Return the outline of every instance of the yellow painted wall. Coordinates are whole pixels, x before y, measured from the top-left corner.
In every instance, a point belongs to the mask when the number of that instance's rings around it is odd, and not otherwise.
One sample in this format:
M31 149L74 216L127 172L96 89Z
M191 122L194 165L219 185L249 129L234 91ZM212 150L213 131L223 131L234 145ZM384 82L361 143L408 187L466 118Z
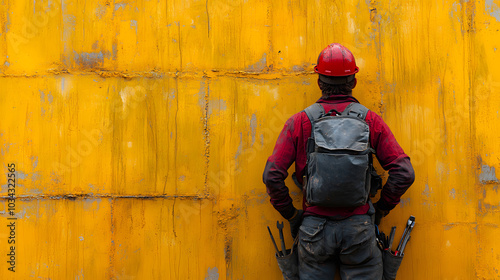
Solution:
M0 2L0 143L2 173L0 180L0 279L281 279L266 228L281 219L271 206L261 179L264 164L286 119L315 101L320 95L312 68L320 51L331 42L341 42L353 52L361 69L354 95L369 108L382 115L413 162L417 178L396 209L383 221L382 228L387 233L392 225L398 225L398 238L409 215L415 215L417 222L397 279L500 279L500 245L498 241L500 210L499 178L500 160L500 95L500 1L446 0L337 1L315 0L241 0L158 0L45 0L23 1L5 0ZM8 271L9 229L7 163L16 165L16 272ZM301 197L291 180L286 180L299 207Z

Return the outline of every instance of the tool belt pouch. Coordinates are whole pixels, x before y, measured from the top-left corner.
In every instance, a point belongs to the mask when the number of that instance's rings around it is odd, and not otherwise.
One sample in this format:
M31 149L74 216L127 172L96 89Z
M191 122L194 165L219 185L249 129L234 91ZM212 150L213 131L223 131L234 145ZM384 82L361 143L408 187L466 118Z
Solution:
M384 250L382 254L383 254L383 280L395 280L397 272L401 264L403 257L404 256L396 256L393 254L388 250Z
M277 254L276 255L277 260L278 264L279 267L285 280L299 280L298 259L297 244L297 240L299 239L296 239L293 245L292 249L288 249L286 252L286 256L282 257Z

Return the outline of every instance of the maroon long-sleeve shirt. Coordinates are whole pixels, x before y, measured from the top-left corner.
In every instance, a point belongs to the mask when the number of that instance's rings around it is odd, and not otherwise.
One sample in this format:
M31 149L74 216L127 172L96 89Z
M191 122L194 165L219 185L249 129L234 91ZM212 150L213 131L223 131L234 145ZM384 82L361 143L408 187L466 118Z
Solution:
M275 209L286 219L292 218L295 210L287 187L284 182L288 175L287 171L294 161L297 180L302 184L305 169L307 156L306 151L306 143L311 134L312 126L305 112L301 111L288 119L277 140L273 153L268 159L263 176L263 180L266 185L270 200ZM381 198L376 205L382 210L392 210L399 202L401 197L414 181L414 172L409 158L397 142L390 129L380 116L369 110L365 120L369 126L371 147L376 151L376 157L383 168L389 171L389 177L381 192ZM336 218L344 218L358 214L366 214L369 209L369 204L357 207L338 208L314 206L307 206L304 198L303 207L305 215L326 216ZM358 102L354 97L345 95L337 95L327 98L321 98L316 102L321 104L328 113L332 108L342 113L349 103Z

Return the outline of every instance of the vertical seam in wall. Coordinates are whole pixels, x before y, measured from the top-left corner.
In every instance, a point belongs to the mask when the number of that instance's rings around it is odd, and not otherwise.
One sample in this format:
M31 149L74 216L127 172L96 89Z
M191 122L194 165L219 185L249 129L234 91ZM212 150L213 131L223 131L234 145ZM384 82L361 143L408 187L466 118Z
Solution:
M2 46L3 51L6 55L8 52L8 47L7 32L8 34L7 25L7 20L9 16L8 14L10 10L10 1L7 1L5 10L5 14L2 15L2 17L3 26L2 24L3 29L1 30L0 31L2 33L4 40L3 39L4 42ZM7 59L6 59L7 61L9 60ZM5 15L5 18L3 18L4 17Z
M374 37L374 42L377 60L378 71L376 71L376 79L377 83L378 91L380 95L380 101L379 106L381 115L384 116L384 111L385 111L383 106L384 102L383 97L383 90L381 86L382 75L383 71L382 66L383 68L382 52L381 47L382 45L381 40L381 22L379 14L378 16L377 1L371 0L369 5L370 19L372 24L376 26L376 37ZM372 13L376 15L372 17Z
M204 187L204 191L205 195L208 195L208 175L210 160L210 137L209 116L210 118L209 111L210 86L210 78L206 78L205 88L205 92L204 101L205 101L204 108L204 123L203 121L204 131L205 149L204 153L205 161Z
M174 173L175 194L179 193L178 192L177 168L175 168L177 166L177 162L178 140L178 122L179 100L179 92L178 77L175 78L175 83L177 98L175 98L176 100L176 110L174 119L174 123L175 129L174 127L175 134L174 145ZM172 209L172 230L175 238L177 238L177 236L175 226L175 209L176 199L175 197L173 202Z
M266 56L266 65L265 65L263 70L264 70L268 72L273 69L274 61L274 54L272 41L273 39L272 33L273 27L274 21L273 23L273 18L272 5L273 1L269 1L269 4L267 12L267 18L269 27L268 30L268 49L269 55Z
M471 159L476 158L476 142L475 144L476 131L474 113L475 108L474 91L474 59L473 55L475 55L474 48L474 37L475 33L474 20L475 4L472 0L468 2L462 1L462 9L464 9L463 17L462 35L463 33L466 49L466 53L464 56L466 68L466 72L465 76L468 82L467 94L469 97L469 133L470 149L469 153ZM477 243L475 260L476 264L473 269L473 274L479 279L479 271L481 271L481 258L480 260L481 247L480 236L478 227L480 211L478 204L476 204L475 217L476 228L475 229L475 234ZM481 163L477 161L471 160L470 165L472 178L475 178L469 183L474 184L475 194L480 202L480 190L476 175L478 167Z
M180 65L180 72L182 72L183 65L182 54L181 37L180 25L180 21L177 22L178 30L178 45L179 49Z
M110 198L110 221L111 225L110 229L111 237L110 251L109 258L109 266L108 271L109 275L109 279L115 279L114 274L115 276L114 267L114 258L116 254L116 249L114 241L115 239L115 232L114 211L114 206L115 200L114 198Z

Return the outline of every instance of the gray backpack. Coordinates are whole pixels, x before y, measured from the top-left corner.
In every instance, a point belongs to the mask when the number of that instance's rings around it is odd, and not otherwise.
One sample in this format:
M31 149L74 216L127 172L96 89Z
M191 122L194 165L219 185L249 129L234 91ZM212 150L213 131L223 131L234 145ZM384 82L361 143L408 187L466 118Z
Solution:
M371 149L369 140L370 136L369 125L364 121L369 110L359 103L354 102L349 104L342 113L333 110L325 114L323 107L317 102L304 110L311 122L312 131L307 143L307 161L304 182L304 190L307 203L312 206L339 207L354 207L366 204L370 193L372 166L372 157L373 149Z

